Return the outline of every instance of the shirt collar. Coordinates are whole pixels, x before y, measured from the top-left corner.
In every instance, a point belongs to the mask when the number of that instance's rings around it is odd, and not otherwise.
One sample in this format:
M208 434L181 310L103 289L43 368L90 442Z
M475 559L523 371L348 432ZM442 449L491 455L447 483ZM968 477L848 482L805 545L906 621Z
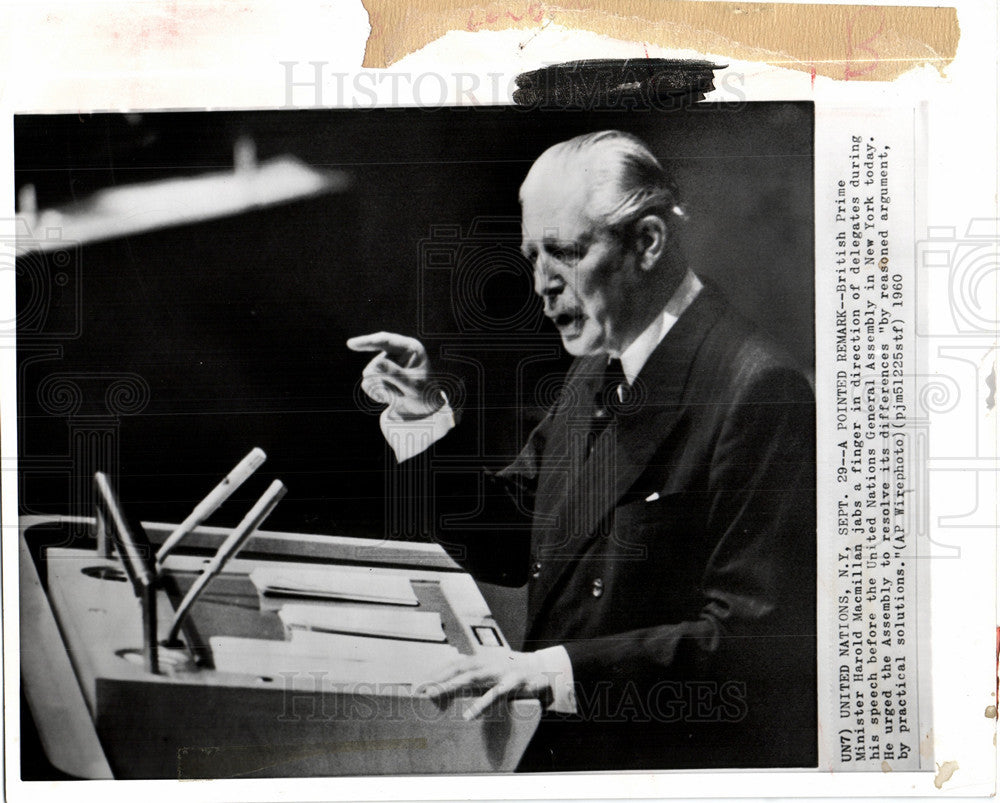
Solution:
M645 363L680 316L690 305L703 287L702 283L694 273L688 270L677 289L668 301L663 310L652 322L625 350L620 357L624 375L629 384L633 384Z

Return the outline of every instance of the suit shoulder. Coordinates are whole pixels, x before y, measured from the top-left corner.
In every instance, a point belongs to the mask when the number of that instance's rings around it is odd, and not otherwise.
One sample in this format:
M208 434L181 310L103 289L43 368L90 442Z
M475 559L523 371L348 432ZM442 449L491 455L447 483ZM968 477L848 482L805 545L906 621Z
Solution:
M715 325L706 337L695 363L696 379L710 377L716 387L730 395L740 396L759 388L777 392L790 392L812 396L811 384L802 369L785 350L756 326L727 304L722 310Z

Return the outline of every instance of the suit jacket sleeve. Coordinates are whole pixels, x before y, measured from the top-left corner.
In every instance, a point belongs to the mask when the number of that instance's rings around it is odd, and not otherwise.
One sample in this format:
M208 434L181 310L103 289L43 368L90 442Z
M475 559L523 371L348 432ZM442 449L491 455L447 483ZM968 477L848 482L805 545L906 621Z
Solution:
M745 679L749 673L767 673L769 664L787 673L789 650L810 656L814 637L813 619L815 518L814 495L814 402L811 389L799 372L774 366L737 383L730 402L719 420L709 460L703 533L683 533L685 539L709 538L708 558L699 586L700 609L690 619L567 643L579 695L594 692L599 685L633 683L640 690L662 681ZM670 567L663 567L664 584L670 583Z

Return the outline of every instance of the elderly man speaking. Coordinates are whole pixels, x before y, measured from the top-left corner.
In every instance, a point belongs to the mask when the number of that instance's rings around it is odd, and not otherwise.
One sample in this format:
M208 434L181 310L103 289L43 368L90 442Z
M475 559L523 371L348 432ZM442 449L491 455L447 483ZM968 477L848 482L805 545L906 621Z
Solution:
M511 465L486 479L481 507L504 527L463 531L452 521L438 532L475 576L514 585L529 583L525 649L493 660L466 656L425 688L431 696L477 695L467 715L476 716L502 697L536 696L547 710L520 767L521 771L807 766L816 764L815 613L815 456L814 401L810 385L788 358L728 305L721 292L689 269L675 236L680 217L673 183L644 143L623 132L603 131L556 144L538 157L521 186L523 253L533 268L534 288L573 361L559 397ZM364 370L363 388L385 404L381 425L400 462L448 435L457 417L440 391L427 353L420 341L390 332L351 338L350 349L379 352ZM404 437L416 424L426 438Z

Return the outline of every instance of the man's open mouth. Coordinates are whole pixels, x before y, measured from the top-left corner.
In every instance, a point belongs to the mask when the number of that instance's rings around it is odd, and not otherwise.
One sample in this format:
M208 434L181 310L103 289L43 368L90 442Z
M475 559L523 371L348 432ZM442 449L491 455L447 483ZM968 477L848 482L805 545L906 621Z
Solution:
M561 330L568 329L578 329L582 324L584 317L583 312L576 310L562 312L550 317L557 328Z

